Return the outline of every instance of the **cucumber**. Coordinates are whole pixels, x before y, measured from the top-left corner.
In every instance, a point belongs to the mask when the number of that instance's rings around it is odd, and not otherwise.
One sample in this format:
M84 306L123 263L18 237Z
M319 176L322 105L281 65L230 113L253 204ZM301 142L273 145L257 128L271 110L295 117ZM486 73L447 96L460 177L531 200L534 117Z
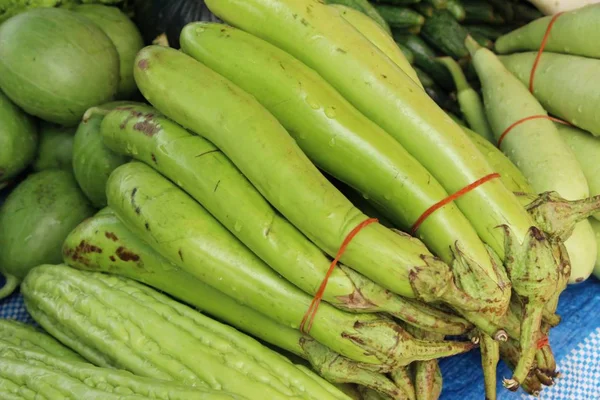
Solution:
M422 26L425 22L425 18L417 12L409 8L396 7L388 5L376 5L375 7L378 13L383 17L390 27L395 28L406 28Z
M33 118L28 115L14 103L0 90L0 190L11 179L25 169L27 165L31 162L35 155L38 138L37 130L37 126Z
M370 17L378 23L387 32L391 34L390 27L385 19L382 15L380 15L373 5L366 0L324 0L326 4L340 4L357 10L362 12Z
M60 262L62 258L61 246L68 233L84 219L90 216L93 211L71 174L61 170L47 170L30 175L13 190L0 209L0 266L0 270L8 280L0 292L0 299L10 294L33 267L46 262Z
M484 1L470 0L463 0L463 5L466 15L465 22L469 22L501 25L505 22L504 18L496 13L492 5Z
M111 100L117 91L119 82L119 56L113 42L89 19L70 10L53 8L38 8L18 15L0 25L0 88L11 100L28 113L50 122L68 126L75 126L88 108Z
M477 24L471 24L469 25L464 25L468 33L472 35L477 34L484 36L492 41L496 41L500 37L513 29L513 26L510 25L506 26L500 26Z
M372 3L378 3L394 5L409 5L416 4L421 2L421 0L373 0Z
M64 127L49 123L41 122L39 134L40 136L37 156L33 163L33 170L38 171L49 169L60 169L72 171L73 141L75 129L71 127Z
M447 9L457 21L461 22L465 20L466 16L466 12L462 4L461 0L448 0Z
M414 9L422 15L426 17L431 17L433 14L435 10L432 5L424 3L425 2L420 2L414 5L413 6L413 10Z
M514 21L516 16L515 14L516 10L517 2L504 0L487 0L493 7L494 11L500 14L506 22L510 22Z
M544 17L543 13L534 7L530 6L531 5L520 3L514 4L515 12L515 19L518 21L528 22Z
M447 6L448 1L446 0L422 0L423 3L429 4L436 9L445 9Z
M434 15L426 20L421 31L421 36L429 43L443 53L456 59L469 58L469 53L464 43L468 33L464 27L463 28L448 10L437 10Z
M451 76L445 67L436 60L437 56L436 52L424 41L420 37L415 35L399 34L394 31L394 38L397 42L397 43L406 47L412 51L414 56L414 65L416 66L429 75L445 90L454 90L454 84Z

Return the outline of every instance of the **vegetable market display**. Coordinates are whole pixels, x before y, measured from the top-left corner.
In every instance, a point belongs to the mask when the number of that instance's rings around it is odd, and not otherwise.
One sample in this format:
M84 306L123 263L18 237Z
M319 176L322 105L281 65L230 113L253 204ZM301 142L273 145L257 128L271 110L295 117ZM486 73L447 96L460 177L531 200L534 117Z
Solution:
M496 399L496 366L502 359L514 373L502 381L507 390L537 394L560 378L547 334L562 320L556 312L562 290L600 273L600 144L599 97L593 82L600 69L595 43L600 4L554 9L540 2L464 0L229 0L179 1L166 5L160 1L11 2L0 8L0 187L9 196L0 208L0 271L6 280L0 300L20 288L27 310L42 329L0 319L0 397L10 399L45 397L73 399L439 399L444 389L438 360L480 348L486 399Z

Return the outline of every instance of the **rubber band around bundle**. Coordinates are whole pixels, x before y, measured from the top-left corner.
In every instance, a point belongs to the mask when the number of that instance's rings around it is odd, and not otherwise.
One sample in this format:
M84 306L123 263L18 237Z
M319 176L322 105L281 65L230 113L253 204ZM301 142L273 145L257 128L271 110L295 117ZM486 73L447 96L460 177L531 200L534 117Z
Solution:
M411 234L414 235L424 221L432 214L439 209L457 199L468 193L487 182L491 180L496 178L500 178L500 173L492 173L476 181L455 193L436 203L427 209L416 221L411 228Z
M545 337L540 338L537 343L537 348L538 350L543 348L544 347L549 345L549 337L547 336L543 336Z
M530 120L539 119L547 119L557 123L560 123L566 125L571 125L570 123L547 115L536 115L530 116L517 121L509 126L501 135L498 141L497 146L499 148L508 133L514 128L522 123Z
M351 231L344 240L331 264L317 292L304 316L300 325L300 331L303 333L308 334L312 328L313 322L325 291L329 279L338 262L355 236L365 227L373 223L377 223L379 219L371 218L362 222Z
M533 94L535 72L536 72L542 54L546 46L552 28L555 22L559 16L563 14L563 11L554 15L549 24L543 38L532 68L530 75L529 90Z

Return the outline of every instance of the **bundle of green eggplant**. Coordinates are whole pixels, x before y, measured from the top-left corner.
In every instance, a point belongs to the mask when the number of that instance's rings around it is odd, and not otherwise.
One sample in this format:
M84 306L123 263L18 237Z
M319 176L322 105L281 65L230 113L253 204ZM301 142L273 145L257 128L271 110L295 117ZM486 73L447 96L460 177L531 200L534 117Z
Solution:
M161 289L261 339L307 360L316 371L331 381L353 383L393 398L426 392L425 398L438 398L440 381L435 360L471 349L471 341L445 342L444 336L464 335L481 344L488 393L495 389L495 366L501 354L510 354L516 371L506 386L536 387L529 376L551 379L555 374L550 348L541 340L558 320L555 311L559 296L569 280L571 264L563 242L579 222L598 209L598 199L564 200L552 191L538 197L533 190L517 197L496 174L486 157L464 130L431 101L409 69L397 51L389 58L383 51L393 48L345 10L311 1L280 1L275 9L268 0L253 0L251 9L238 0L207 2L214 14L236 27L209 23L189 24L180 37L182 51L161 47L147 47L138 54L134 70L137 85L152 107L129 104L98 115L104 145L114 152L137 160L114 169L105 186L109 209L72 232L64 247L65 262L76 267L118 272ZM163 267L151 269L185 272L181 281L199 282L216 291L280 326L278 338L264 331L268 323L247 323L215 307L213 302L171 287L173 279L141 277L136 270L141 244L117 242L128 235L147 245ZM369 217L342 193L349 189L359 192L394 229L375 222L358 231L340 257L338 251L350 233ZM358 376L332 371L323 352L337 361L353 364ZM450 203L444 200L485 177L481 185ZM335 256L341 262L327 282L329 264ZM131 263L129 270L115 267L116 259ZM342 191L323 172L348 186ZM313 310L312 296L324 299ZM318 35L324 42L306 41Z
M503 171L506 186L515 192L530 194L551 191L569 200L585 200L592 207L593 198L598 196L598 173L595 161L600 155L599 127L595 111L600 104L600 99L590 84L600 72L600 55L593 46L600 9L600 4L593 4L570 11L540 18L499 38L495 45L496 54L482 47L469 37L465 42L472 56L472 60L481 84L483 99L470 87L456 62L449 59L444 60L461 88L458 97L465 123L475 131L471 136L480 143L482 154L503 153L508 158L489 161L499 171ZM554 225L553 234L562 237L571 265L569 283L582 282L593 273L600 278L598 213L590 213L589 217L569 227ZM544 372L528 377L530 383L522 386L531 393L540 392L542 385L553 385L555 362L545 340L539 346L543 354L536 358L536 363ZM512 352L504 352L502 357L514 368L517 364L511 359L519 350L517 345ZM505 386L514 389L516 382L507 379ZM590 211L581 209L577 213ZM526 207L536 205L535 201ZM542 329L547 332L551 326Z

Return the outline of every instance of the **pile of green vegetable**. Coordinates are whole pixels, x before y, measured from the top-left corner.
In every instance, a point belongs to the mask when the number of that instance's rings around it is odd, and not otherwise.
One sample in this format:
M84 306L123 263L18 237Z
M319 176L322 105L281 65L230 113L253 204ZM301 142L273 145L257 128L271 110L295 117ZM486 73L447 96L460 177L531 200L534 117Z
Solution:
M468 0L377 1L259 0L207 0L206 6L225 23L191 22L181 30L179 48L143 44L142 35L121 8L97 4L22 10L0 25L0 142L0 183L13 189L0 209L0 270L6 278L0 300L20 286L29 312L46 332L0 320L0 394L7 398L30 398L35 392L75 399L439 399L443 380L436 360L480 347L487 399L496 399L496 365L501 358L515 371L505 386L535 394L559 376L547 335L561 321L555 310L565 286L588 279L597 264L600 229L600 172L596 170L600 130L595 111L600 102L590 83L600 62L588 38L573 39L574 28L594 36L599 5L564 13L556 21L536 73L533 93L528 92L531 67L550 19L524 3ZM444 87L451 102L438 102L437 87ZM539 117L550 114L568 122L569 126Z

